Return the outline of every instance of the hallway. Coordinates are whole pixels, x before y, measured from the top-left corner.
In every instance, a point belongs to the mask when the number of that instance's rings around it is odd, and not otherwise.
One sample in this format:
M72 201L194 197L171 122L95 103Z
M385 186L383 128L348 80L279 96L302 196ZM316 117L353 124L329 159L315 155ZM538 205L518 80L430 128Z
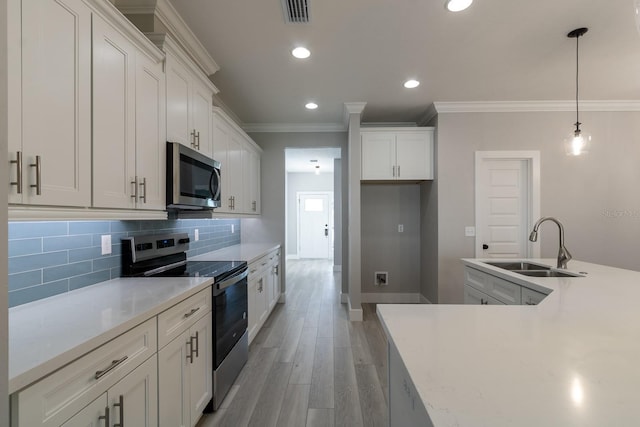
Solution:
M387 345L385 336L375 312L375 304L363 304L364 322L349 322L346 304L340 304L340 273L333 273L330 260L289 260L287 266L287 303L277 305L250 347L249 359L218 412L203 415L196 427L233 426L387 426Z

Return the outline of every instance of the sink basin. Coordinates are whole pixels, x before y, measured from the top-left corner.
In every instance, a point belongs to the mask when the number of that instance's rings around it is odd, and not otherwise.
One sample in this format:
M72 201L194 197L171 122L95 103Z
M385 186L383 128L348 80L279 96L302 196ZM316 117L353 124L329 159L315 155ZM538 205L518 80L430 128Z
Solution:
M527 276L536 277L583 277L581 275L562 271L554 270L511 270L512 272Z
M506 262L486 262L486 264L493 266L511 271L518 271L516 272L532 270L538 271L545 270L550 270L550 267L543 265L536 264L524 261L520 261Z

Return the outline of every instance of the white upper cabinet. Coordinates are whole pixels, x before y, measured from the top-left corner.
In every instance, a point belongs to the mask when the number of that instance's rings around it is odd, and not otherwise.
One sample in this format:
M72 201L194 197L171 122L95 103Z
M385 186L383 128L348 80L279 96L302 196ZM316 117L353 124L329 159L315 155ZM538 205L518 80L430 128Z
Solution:
M177 45L170 37L166 36L160 42L167 55L166 62L167 124L167 139L172 142L177 142L194 149L208 156L212 156L211 139L211 113L213 106L213 95L218 90Z
M433 171L433 128L385 128L363 129L361 133L361 156L362 163L361 180L388 181L406 180L410 181L429 180L434 178Z
M221 109L214 107L212 118L212 132L213 158L221 163L221 173L222 189L221 194L222 206L216 209L216 213L260 214L260 163L261 149L251 140L249 136L236 125Z
M89 206L91 200L91 10L81 0L22 1L21 12L19 2L10 1L9 51L10 104L9 181L9 202L14 203L68 206Z
M165 144L164 131L164 79L160 57L152 59L137 48L115 28L96 15L93 24L93 206L104 208L154 209L165 210L164 157Z

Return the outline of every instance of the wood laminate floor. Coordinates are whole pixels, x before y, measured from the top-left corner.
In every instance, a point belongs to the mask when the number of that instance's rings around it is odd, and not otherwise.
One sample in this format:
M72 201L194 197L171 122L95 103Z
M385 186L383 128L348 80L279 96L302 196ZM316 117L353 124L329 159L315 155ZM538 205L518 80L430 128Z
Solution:
M287 260L287 303L278 304L250 346L249 359L218 411L203 416L197 427L238 426L386 426L388 413L387 378L387 345L386 338L376 314L374 304L363 304L363 322L349 322L346 304L340 304L340 273L332 272L332 263L327 260Z

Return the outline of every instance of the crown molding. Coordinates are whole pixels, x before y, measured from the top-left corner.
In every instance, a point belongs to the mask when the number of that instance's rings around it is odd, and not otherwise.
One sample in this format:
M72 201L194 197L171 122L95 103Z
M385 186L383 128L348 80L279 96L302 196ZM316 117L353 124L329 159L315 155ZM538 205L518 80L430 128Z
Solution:
M145 14L154 15L189 54L192 58L204 72L208 76L215 74L220 68L202 44L194 34L173 6L168 0L116 0L116 6L122 14L137 15Z
M342 123L246 123L241 126L243 130L248 133L256 133L260 132L271 133L299 133L322 132L347 132L347 127Z
M425 126L429 124L433 118L437 116L438 112L436 108L435 104L431 103L424 114L421 118L417 120L417 125L420 126Z
M576 101L492 101L488 102L434 102L433 106L438 114L445 113L475 113L488 112L492 113L503 112L556 112L575 111ZM640 111L640 101L634 100L605 100L591 101L587 100L585 101L580 101L580 111L609 112Z

